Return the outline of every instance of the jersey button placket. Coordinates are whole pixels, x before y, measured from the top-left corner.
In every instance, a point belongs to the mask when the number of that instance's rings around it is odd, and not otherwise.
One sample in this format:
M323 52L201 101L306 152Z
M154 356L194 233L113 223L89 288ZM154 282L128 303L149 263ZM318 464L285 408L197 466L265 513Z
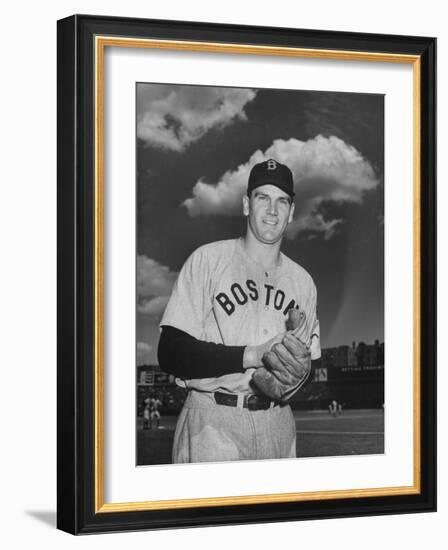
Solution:
M267 336L269 331L268 330L267 328L264 328L262 331L264 337L266 337ZM265 280L268 280L269 276L269 274L266 270L264 273ZM264 310L267 311L269 310L269 306L267 304L264 306Z
M269 274L266 270L264 273L265 279L268 279L269 278ZM268 311L269 310L269 306L267 305L265 305L264 308L265 311Z

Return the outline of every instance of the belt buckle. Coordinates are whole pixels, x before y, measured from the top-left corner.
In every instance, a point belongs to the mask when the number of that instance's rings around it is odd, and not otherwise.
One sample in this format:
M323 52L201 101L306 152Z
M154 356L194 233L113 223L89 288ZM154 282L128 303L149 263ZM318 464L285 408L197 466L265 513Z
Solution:
M257 396L253 394L251 394L246 397L246 401L248 410L257 410Z
M254 411L259 410L265 410L269 408L270 408L271 403L268 399L256 394L252 394L248 396L247 397L247 406L248 410Z

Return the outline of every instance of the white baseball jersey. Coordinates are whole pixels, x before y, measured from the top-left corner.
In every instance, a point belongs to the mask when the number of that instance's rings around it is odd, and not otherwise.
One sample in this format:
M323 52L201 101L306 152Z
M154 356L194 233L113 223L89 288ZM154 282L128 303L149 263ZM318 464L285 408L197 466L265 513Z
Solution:
M302 339L311 344L311 359L321 357L319 324L316 315L316 290L313 280L306 270L281 253L278 265L268 271L245 253L241 239L232 239L204 245L191 254L180 272L160 325L168 325L181 330L200 340L232 346L258 345L272 338L286 329L289 308L301 309L306 315L306 324ZM228 374L220 377L182 380L176 380L181 387L211 392L221 390L232 393L252 393L249 383L255 369L248 369L244 372Z

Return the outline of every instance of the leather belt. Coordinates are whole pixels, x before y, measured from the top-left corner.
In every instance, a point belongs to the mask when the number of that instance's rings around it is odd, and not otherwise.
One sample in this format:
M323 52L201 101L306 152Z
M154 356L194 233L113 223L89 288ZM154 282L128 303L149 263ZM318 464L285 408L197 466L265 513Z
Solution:
M265 396L259 395L251 394L249 395L244 395L242 402L242 406L252 411L257 410L265 410L275 406L280 405L280 402L274 401ZM229 394L217 391L214 394L215 402L220 405L234 407L238 407L238 396L234 394Z

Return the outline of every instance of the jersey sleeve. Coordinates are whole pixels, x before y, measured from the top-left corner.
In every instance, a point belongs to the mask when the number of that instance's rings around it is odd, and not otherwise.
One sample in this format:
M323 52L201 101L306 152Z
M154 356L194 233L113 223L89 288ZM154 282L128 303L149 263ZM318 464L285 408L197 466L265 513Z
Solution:
M185 332L198 339L203 339L205 318L211 313L212 301L210 295L210 291L209 268L206 255L200 248L190 255L182 268L174 285L172 293L159 326L172 326Z
M311 282L311 290L309 298L305 305L305 312L307 321L308 341L310 345L311 359L314 360L321 358L320 331L320 325L317 316L317 291L314 282Z

